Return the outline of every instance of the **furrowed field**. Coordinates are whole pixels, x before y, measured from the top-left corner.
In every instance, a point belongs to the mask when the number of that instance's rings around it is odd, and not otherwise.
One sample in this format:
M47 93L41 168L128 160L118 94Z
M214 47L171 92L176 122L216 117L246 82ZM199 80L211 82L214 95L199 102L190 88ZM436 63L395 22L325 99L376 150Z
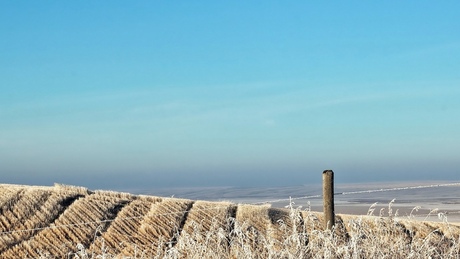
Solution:
M426 222L394 217L390 209L385 217L337 215L335 230L325 232L322 214L298 208L278 209L263 206L166 198L105 191L90 191L85 188L60 185L45 187L10 185L0 185L0 258L460 258L460 227L447 223Z

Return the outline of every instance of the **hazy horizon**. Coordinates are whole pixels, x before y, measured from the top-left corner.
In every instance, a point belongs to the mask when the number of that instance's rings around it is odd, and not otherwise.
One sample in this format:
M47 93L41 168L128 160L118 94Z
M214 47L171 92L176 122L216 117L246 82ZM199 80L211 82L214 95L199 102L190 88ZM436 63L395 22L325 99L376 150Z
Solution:
M35 2L9 1L0 3L0 166L1 183L51 185L55 182L100 189L203 186L293 186L320 182L323 169L334 169L338 182L345 182L457 180L459 175L460 133L460 36L459 1L432 2L406 1L324 3L263 1L259 3L236 1L229 3L213 2L89 1L67 2L43 1Z

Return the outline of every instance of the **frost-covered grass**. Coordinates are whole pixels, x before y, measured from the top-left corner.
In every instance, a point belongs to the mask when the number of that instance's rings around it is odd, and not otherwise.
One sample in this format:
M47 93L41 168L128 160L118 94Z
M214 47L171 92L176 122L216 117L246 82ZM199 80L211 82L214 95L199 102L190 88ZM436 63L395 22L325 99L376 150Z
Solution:
M149 258L460 258L460 226L450 224L445 214L433 210L431 214L439 217L441 222L418 221L412 215L400 217L397 210L393 209L393 201L378 212L373 205L366 216L337 215L335 228L325 231L323 214L298 207L291 203L285 210L262 206L216 202L197 201L149 196L138 196L122 193L99 191L92 192L83 188L68 186L57 186L50 188L0 185L0 258L130 258L134 259Z
M141 247L131 255L119 255L111 254L107 248L102 247L100 254L93 254L80 244L75 245L79 251L68 255L72 258L460 258L459 227L445 223L422 222L411 219L397 219L392 212L390 203L387 215L371 216L343 216L337 218L338 222L332 231L323 230L324 223L320 214L290 206L288 218L277 220L278 228L267 228L264 234L246 222L230 218L232 229L230 233L219 221L212 222L211 227L204 231L201 224L194 222L191 231L176 232L175 243L164 241L153 245L157 246L158 254L148 254ZM41 258L53 258L45 256Z

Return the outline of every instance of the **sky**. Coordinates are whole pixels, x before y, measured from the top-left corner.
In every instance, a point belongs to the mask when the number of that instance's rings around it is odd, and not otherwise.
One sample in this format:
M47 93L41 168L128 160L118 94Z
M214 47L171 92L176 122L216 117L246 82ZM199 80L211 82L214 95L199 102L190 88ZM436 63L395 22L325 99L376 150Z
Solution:
M458 180L460 164L460 25L458 1L267 1L0 1L0 183L51 185L55 182L101 189L197 186L291 186L320 182L323 169L334 169L336 182Z

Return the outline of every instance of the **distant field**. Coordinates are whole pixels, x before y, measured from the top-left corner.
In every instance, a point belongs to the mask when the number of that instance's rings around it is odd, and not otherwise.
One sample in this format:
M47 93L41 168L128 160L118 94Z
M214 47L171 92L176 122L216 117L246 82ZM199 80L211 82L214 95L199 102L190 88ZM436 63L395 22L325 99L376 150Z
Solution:
M453 186L449 187L442 187L404 190L348 195L339 195L335 196L336 213L343 214L366 215L370 206L376 203L375 214L379 214L381 209L386 211L390 201L395 200L392 206L402 218L410 217L430 221L441 221L436 214L441 213L448 215L449 222L460 223L460 186ZM125 190L131 193L146 194L167 197L179 197L197 200L220 201L224 200L234 203L258 203L283 199L277 202L270 202L272 207L283 208L289 204L289 197L294 198L322 194L322 184L312 184L303 186L275 187L222 187L192 188L171 188L137 189ZM387 182L344 184L336 184L336 193L346 192L414 186L438 184L445 184L450 182L425 182ZM322 211L322 198L297 199L294 201L296 206L310 207L312 211Z
M106 191L91 191L81 187L58 185L46 187L11 185L0 185L0 258L270 258L404 258L460 258L460 227L454 224L398 219L390 209L382 217L337 215L337 225L333 232L323 230L324 223L321 213L292 207L287 209L253 205L170 198Z

